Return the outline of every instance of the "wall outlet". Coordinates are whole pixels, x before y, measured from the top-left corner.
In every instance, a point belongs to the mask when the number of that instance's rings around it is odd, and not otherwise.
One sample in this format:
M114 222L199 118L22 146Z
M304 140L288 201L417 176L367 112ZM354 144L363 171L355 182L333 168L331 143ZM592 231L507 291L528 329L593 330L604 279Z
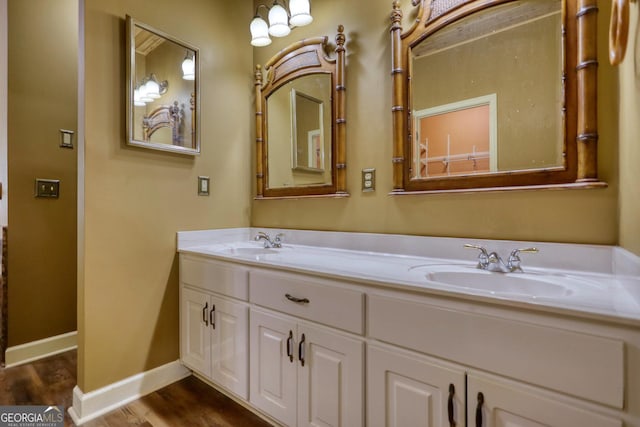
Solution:
M59 186L60 182L59 180L43 179L35 179L35 197L40 198L59 198Z
M362 169L362 192L370 192L375 191L375 169L373 168Z
M209 177L203 176L199 176L198 179L198 195L203 196L208 196L209 194L209 185L210 181Z

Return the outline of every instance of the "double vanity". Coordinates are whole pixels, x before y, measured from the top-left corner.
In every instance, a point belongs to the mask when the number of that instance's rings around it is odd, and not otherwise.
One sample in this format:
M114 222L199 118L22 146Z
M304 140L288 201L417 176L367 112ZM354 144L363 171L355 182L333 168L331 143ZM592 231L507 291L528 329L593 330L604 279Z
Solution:
M244 228L177 233L180 256L180 325L181 359L196 375L267 419L286 426L318 425L327 426L640 426L640 264L636 257L616 247L476 240L354 233ZM539 253L520 253L522 272L501 273L478 268L478 254L463 247L465 243L486 247L489 255L503 255L505 265L511 250L535 246ZM261 231L270 237L255 240Z

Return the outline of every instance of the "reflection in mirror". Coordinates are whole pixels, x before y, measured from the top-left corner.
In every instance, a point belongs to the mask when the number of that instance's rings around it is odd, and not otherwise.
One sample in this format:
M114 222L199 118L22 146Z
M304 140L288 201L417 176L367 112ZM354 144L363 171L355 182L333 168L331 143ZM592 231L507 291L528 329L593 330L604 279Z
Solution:
M341 25L336 38L336 59L329 59L326 54L327 36L302 40L281 51L265 65L266 78L264 84L261 65L256 67L256 123L258 197L346 196L345 179L345 124L344 47L345 39Z
M396 0L392 16L394 100L394 192L432 191L561 184L581 182L597 187L595 156L597 137L595 122L595 52L595 33L591 30L596 10L589 6L578 15L576 0L529 0L495 1L433 0L428 8L420 0L415 23L406 33L401 33L402 12Z
M324 156L331 151L330 138L324 139L324 135L331 135L331 76L327 74L311 74L292 80L271 93L267 98L267 125L269 184L269 188L292 187L310 185L331 185L331 156ZM324 105L328 106L327 115L323 113Z
M324 157L325 150L324 135L330 127L330 123L325 123L323 116L323 108L325 101L309 95L299 90L291 89L291 117L293 142L292 146L293 160L293 169L302 171L321 172L325 170ZM320 84L317 86L327 88L330 83L328 76L319 75L318 80L324 77L325 85ZM319 90L319 96L330 94L329 90ZM304 78L299 78L296 83L301 83Z
M127 21L127 37L129 60L127 67L128 92L127 103L127 141L129 145L190 154L198 154L200 150L198 124L198 88L197 67L198 50L128 16Z

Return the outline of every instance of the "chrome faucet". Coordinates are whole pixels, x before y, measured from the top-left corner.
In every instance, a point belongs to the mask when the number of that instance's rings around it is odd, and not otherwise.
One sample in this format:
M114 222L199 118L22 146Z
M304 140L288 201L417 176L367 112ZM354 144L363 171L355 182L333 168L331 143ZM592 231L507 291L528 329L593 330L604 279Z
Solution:
M504 262L500 256L495 251L490 253L486 249L485 247L479 245L465 244L464 247L469 248L476 249L480 251L478 258L477 268L493 272L509 273L510 272L523 272L521 265L521 260L519 256L519 252L530 253L537 253L539 249L532 247L513 250L510 255L506 264Z
M264 240L264 248L281 248L283 240L284 234L279 233L272 239L267 233L263 232L259 232L254 239L256 241Z

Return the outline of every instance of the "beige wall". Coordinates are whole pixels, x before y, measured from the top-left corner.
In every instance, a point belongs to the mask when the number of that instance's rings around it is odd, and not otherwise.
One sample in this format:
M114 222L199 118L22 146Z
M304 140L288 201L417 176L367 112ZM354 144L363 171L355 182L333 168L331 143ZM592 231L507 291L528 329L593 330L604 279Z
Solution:
M9 0L8 5L9 33L8 82L8 176L11 187L11 200L8 213L9 229L8 286L8 345L12 346L76 330L76 162L77 150L61 149L59 129L75 130L77 118L77 42L78 32L76 0ZM34 194L34 182L35 178L60 179L60 197L56 199L35 199Z
M85 222L80 244L83 248L79 280L79 388L87 392L178 358L178 273L175 233L179 230L248 226L251 195L251 127L253 112L250 95L253 89L251 51L249 45L248 20L252 15L251 4L231 3L220 0L187 0L179 2L86 0L85 23L86 87L84 203ZM199 47L201 59L201 125L202 154L194 157L129 147L124 143L125 127L125 14ZM197 175L211 176L210 197L197 196Z
M609 6L606 2L599 5L599 84L598 88L600 144L599 149L599 176L610 184L608 189L493 193L424 195L420 196L389 196L392 186L392 162L391 97L389 16L392 4L390 0L313 1L314 23L294 30L290 36L277 40L270 46L254 49L254 62L263 64L280 49L300 38L322 35L334 38L338 24L344 24L347 41L347 184L351 197L342 199L260 200L252 202L252 226L342 230L478 238L527 239L549 241L614 244L618 241L617 178L617 153L616 80L615 71L607 62L607 35ZM377 190L373 193L361 193L361 169L370 167L377 168ZM410 2L403 1L405 9Z
M638 2L630 4L631 25L629 36L629 45L625 59L619 70L620 82L620 117L619 121L620 137L620 147L619 151L620 165L620 237L619 244L627 249L640 255L640 69L638 65L640 61L640 28L638 24L640 12Z

